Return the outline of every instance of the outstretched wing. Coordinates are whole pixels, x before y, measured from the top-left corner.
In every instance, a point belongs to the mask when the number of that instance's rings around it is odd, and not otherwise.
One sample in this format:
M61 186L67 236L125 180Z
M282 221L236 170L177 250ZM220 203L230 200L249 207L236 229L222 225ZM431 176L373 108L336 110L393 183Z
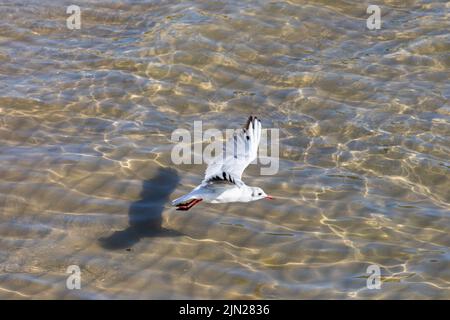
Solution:
M242 174L245 169L253 160L257 158L257 152L261 136L261 121L256 117L250 116L244 128L236 131L233 136L225 145L221 154L215 157L206 169L204 182L219 181L228 181L233 183L240 182Z

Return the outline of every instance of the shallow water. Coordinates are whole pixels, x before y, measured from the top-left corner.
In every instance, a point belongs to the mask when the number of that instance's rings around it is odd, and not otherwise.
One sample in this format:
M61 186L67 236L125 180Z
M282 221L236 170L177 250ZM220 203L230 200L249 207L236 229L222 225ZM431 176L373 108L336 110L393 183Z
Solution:
M377 1L382 11L382 29L371 31L366 28L368 1L150 1L80 1L82 30L66 29L66 9L73 1L0 1L0 8L0 298L268 298L273 299L334 298L450 298L450 81L450 7L447 1ZM260 115L265 127L280 128L280 170L275 176L263 177L255 164L245 172L245 182L260 186L278 199L245 204L212 205L201 204L186 213L173 210L169 202L199 183L206 165L174 165L171 160L171 133L177 128L193 129L193 120L202 119L208 128L238 128L249 114ZM373 263L381 266L381 290L368 290L366 268ZM81 266L81 290L66 289L67 268L70 264Z

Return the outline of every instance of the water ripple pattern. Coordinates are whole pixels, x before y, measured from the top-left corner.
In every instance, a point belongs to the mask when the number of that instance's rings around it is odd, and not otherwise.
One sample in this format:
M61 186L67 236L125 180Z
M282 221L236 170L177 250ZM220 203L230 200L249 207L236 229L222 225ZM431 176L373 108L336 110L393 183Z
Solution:
M2 0L0 8L0 298L140 299L167 298L307 299L312 298L352 299L371 298L450 299L450 3L436 0L379 1L383 19L380 31L366 29L368 1L271 1L261 0L239 1L106 1L80 0L82 29L68 30L66 9L73 1L27 0ZM280 128L280 171L274 176L262 177L256 165L250 166L244 177L276 197L277 201L259 201L252 204L200 205L185 214L169 206L171 200L198 184L206 165L173 165L170 156L172 148L171 133L178 128L193 130L193 120L202 119L206 128L238 128L249 114L259 115L265 127ZM80 265L82 290L67 290L68 265ZM367 289L368 265L381 266L381 290Z

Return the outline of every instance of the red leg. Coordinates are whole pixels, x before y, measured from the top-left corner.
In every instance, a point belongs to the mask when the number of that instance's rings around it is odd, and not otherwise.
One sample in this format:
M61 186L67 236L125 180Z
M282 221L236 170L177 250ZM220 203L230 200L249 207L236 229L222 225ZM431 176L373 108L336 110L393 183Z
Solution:
M179 207L185 207L189 205L195 201L197 199L193 199L189 201L184 203L181 203L175 206Z
M200 199L194 199L189 202L185 204L180 205L177 210L187 211L188 210L191 208L196 204L202 200Z
M187 211L188 210L203 200L201 199L193 199L193 200L184 205L182 205L178 206L177 210L183 211Z

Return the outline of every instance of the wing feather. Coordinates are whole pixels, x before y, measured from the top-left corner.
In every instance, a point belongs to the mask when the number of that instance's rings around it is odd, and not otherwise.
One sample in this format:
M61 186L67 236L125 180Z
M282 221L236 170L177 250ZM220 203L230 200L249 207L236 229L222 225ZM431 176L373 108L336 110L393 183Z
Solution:
M204 182L208 182L216 180L226 180L235 183L239 183L241 180L242 174L245 169L251 162L257 158L257 152L261 137L261 132L262 128L260 120L256 117L250 116L247 121L245 127L236 131L231 139L227 141L223 149L222 153L215 157L211 163L207 167L205 174Z

